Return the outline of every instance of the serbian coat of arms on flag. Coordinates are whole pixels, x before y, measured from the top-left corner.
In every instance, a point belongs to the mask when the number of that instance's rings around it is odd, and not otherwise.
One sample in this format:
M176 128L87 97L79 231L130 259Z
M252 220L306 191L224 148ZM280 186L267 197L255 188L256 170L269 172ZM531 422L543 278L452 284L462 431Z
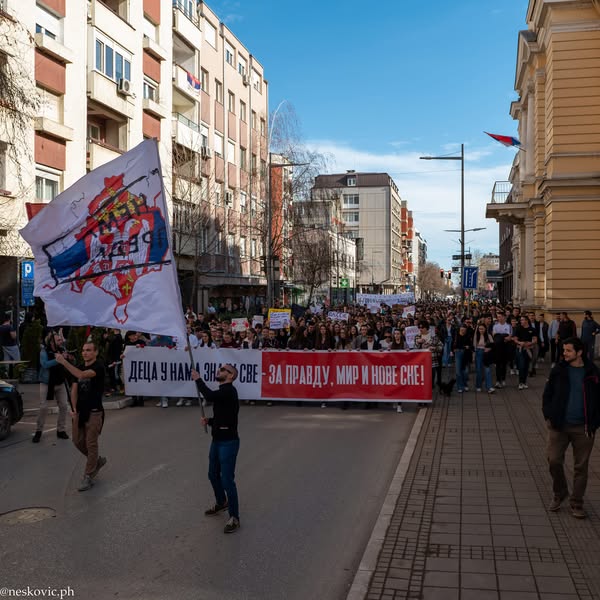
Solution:
M146 140L132 150L89 173L50 202L19 232L31 246L35 260L35 294L44 301L49 325L92 325L130 329L185 338L180 296L172 250L157 144L155 140Z

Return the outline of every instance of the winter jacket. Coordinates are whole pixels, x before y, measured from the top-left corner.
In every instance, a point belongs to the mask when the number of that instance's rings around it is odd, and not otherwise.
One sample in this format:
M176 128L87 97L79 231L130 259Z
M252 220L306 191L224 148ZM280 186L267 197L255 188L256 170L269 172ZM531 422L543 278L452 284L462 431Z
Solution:
M552 370L543 392L543 415L550 422L554 430L560 430L564 427L566 410L570 392L569 375L569 364L565 361L560 361ZM587 435L592 435L600 425L600 370L592 363L585 361L585 370L583 396L584 402L585 430Z

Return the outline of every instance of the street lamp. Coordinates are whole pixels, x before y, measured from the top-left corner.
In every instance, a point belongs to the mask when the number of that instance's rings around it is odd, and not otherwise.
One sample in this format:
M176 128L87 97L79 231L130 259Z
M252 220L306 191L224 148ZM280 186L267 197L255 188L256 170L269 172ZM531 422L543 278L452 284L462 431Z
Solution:
M460 156L423 156L419 159L428 160L457 160L461 161L461 228L460 230L461 236L460 240L461 244L461 291L463 302L465 296L463 284L465 261L465 243L464 204L464 144L461 144L461 152Z

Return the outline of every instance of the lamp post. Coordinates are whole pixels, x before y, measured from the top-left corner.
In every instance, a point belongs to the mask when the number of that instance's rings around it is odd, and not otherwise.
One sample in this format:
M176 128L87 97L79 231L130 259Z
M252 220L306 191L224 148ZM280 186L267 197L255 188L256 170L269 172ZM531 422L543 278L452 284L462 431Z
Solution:
M419 159L428 160L457 160L461 161L461 229L460 227L461 237L460 241L461 243L461 291L463 302L465 295L463 287L463 283L465 260L465 247L464 239L465 241L464 208L464 144L461 144L461 152L460 156L423 156Z

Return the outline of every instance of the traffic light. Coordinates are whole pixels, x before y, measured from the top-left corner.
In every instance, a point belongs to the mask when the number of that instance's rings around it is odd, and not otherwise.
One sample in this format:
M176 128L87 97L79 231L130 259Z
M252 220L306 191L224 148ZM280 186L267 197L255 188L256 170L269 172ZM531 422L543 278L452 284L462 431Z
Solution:
M447 279L450 280L451 280L452 276L452 272L450 271L448 271L447 274Z
M440 278L443 279L445 275L444 276L445 272L443 268L440 268Z

